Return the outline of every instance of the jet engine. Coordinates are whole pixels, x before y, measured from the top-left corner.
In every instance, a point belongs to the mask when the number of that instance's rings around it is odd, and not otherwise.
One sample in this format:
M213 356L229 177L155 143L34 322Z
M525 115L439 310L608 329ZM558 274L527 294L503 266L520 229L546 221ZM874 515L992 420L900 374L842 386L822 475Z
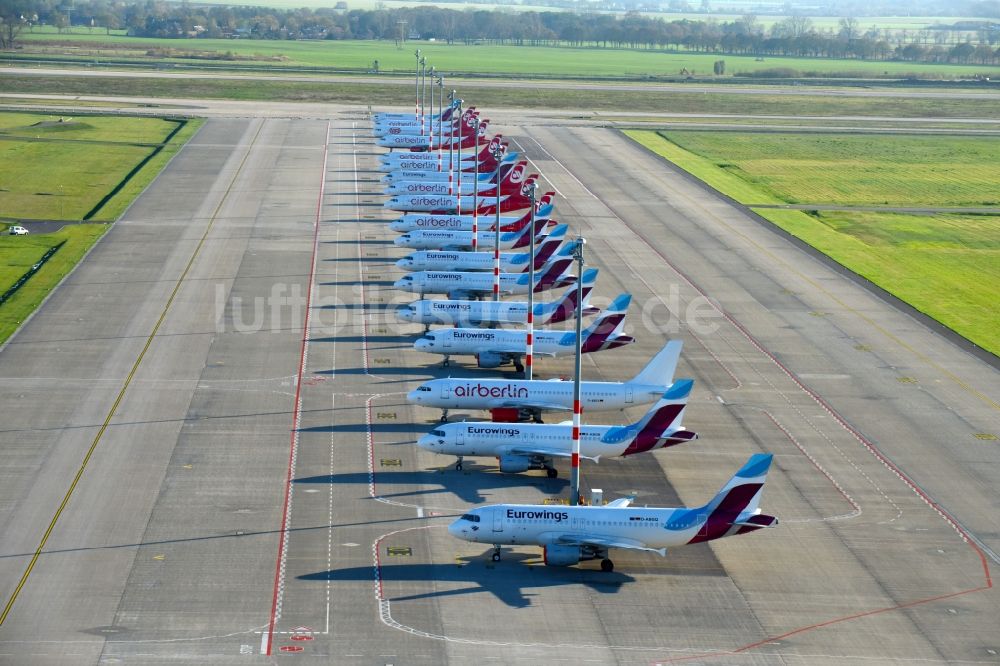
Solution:
M504 361L503 357L499 354L494 352L482 352L477 355L478 367L490 369L499 367Z
M578 546L548 545L543 548L543 559L546 566L571 566L577 564L581 558L581 548Z
M531 468L531 462L530 458L526 456L510 455L499 456L499 461L500 471L504 473L519 473L524 472Z

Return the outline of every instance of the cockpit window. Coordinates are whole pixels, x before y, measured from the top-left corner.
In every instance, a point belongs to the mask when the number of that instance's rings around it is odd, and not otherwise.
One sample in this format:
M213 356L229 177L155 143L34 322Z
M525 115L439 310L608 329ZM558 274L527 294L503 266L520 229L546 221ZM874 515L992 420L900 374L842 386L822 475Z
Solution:
M408 275L404 276L401 279L405 281L412 281L412 276Z
M425 334L424 338L428 340L432 341L436 340L435 335L433 334Z
M445 437L446 435L445 431L444 431L440 429L435 429L430 432L431 435L439 437Z
M480 522L480 516L473 514L463 514L461 518L470 522Z
M429 387L425 386L421 386L416 389L419 391L426 392L430 392L432 389Z

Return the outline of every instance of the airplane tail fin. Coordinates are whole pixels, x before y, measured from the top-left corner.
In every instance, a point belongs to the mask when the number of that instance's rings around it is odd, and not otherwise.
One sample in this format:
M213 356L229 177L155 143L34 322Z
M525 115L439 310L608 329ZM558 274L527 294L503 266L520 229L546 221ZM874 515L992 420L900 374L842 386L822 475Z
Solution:
M673 383L673 379L679 359L683 344L682 340L670 340L630 382L634 384L668 386Z
M635 437L623 455L629 455L666 447L697 439L697 434L684 429L681 424L683 413L687 405L694 382L692 379L680 379L673 383L656 404L638 421L632 427L636 432Z
M536 305L536 313L541 325L566 321L575 317L577 306L577 288L575 284L565 292L562 297L552 302ZM597 309L589 306L589 299L596 281L597 269L592 267L584 272L581 288L583 299L583 314L594 314Z
M544 290L554 283L558 281L569 269L572 264L572 259L557 259L549 264L541 273L536 276L536 283L533 290L537 293Z
M609 342L609 338L623 325L632 296L626 293L618 296L614 300L596 320L582 332L582 352L587 353L604 349ZM634 341L626 336L619 336L612 342L616 342L623 338L628 338L628 342L621 340L623 344ZM620 344L612 344L612 346L623 346Z
M562 237L553 237L551 233L549 236L544 237L536 248L535 253L535 270L540 270L547 263L565 241ZM530 254L524 265L524 271L529 271Z
M747 462L716 495L708 504L696 510L698 514L707 516L706 522L699 534L691 542L705 541L721 537L745 533L766 527L772 527L778 524L778 518L760 513L759 503L774 454L754 454Z

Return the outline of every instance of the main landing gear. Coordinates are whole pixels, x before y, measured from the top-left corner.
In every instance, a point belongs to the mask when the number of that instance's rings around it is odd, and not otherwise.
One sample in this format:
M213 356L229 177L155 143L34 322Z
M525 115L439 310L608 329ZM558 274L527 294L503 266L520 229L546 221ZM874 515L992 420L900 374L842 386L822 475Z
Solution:
M440 419L438 420L442 423L447 422L448 418L448 409L442 409L442 413Z
M445 356L444 360L442 361L442 365L441 367L445 368L450 366L450 356Z
M614 568L614 564L611 559L606 558L601 561L601 570L604 572L613 572Z
M516 372L523 374L525 370L524 366L522 362L516 359L513 360L514 367Z
M501 548L499 544L494 544L494 550L492 554L491 558L493 562L499 562L501 559Z
M457 461L455 465L455 470L458 471L462 471L463 469L463 457L459 456Z
M546 472L547 478L554 479L558 477L558 470L553 467L549 466L545 468Z

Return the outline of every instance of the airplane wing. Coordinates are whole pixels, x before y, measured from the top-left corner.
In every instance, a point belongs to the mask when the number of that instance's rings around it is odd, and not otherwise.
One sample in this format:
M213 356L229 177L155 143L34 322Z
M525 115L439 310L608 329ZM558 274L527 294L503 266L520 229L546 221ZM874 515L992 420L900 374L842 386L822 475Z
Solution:
M555 457L570 458L572 454L571 451L541 447L521 446L514 446L509 449L509 453L523 455L535 455L551 457ZM599 463L599 456L592 457L582 455L579 457Z
M639 541L620 537L612 537L593 534L579 533L548 534L547 543L563 545L577 545L581 546L590 545L605 548L616 548L659 553L662 557L666 555L666 548L652 548Z
M629 506L635 498L633 497L625 497L614 500L606 505L607 508L624 508Z
M491 407L533 409L551 411L569 411L572 409L563 404L537 401L533 402L529 402L522 400L501 399L492 404Z

